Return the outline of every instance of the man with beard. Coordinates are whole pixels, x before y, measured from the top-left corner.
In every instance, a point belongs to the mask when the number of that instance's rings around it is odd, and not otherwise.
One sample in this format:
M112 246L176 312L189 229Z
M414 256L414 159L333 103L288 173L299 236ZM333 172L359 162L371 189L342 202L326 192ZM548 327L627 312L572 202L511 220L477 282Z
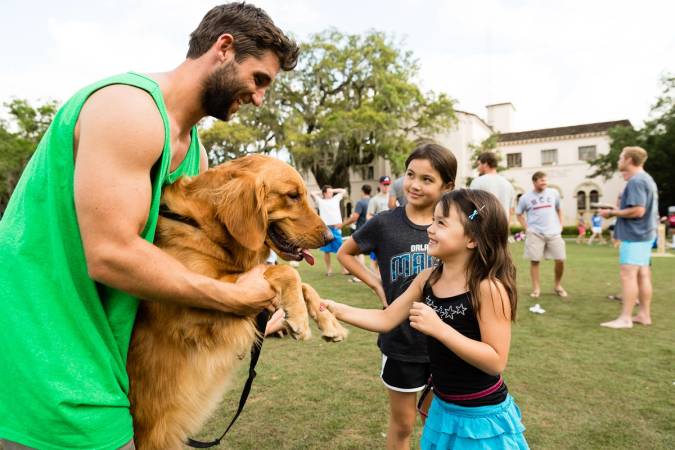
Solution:
M297 62L298 46L278 29L264 11L248 4L226 4L211 9L191 36L186 60L170 72L150 74L129 73L108 78L79 91L60 109L24 173L0 223L0 352L3 356L0 374L0 438L5 448L87 448L106 449L133 448L133 431L127 396L129 386L125 362L139 298L242 314L256 312L277 303L274 292L262 276L263 265L244 275L234 284L222 283L187 270L182 264L152 245L162 187L183 175L194 175L207 168L206 152L200 147L195 126L204 115L227 120L244 104L261 105L266 90L280 70L292 70Z
M651 266L651 254L659 221L658 208L658 190L653 178L643 169L649 153L641 147L628 146L623 148L618 161L618 168L627 184L622 192L618 209L600 209L599 214L604 218L616 217L614 237L620 241L620 276L622 287L622 309L618 318L601 324L601 326L616 329L632 328L634 323L645 325L652 325L651 312L652 287ZM639 312L633 317L634 306L639 298Z

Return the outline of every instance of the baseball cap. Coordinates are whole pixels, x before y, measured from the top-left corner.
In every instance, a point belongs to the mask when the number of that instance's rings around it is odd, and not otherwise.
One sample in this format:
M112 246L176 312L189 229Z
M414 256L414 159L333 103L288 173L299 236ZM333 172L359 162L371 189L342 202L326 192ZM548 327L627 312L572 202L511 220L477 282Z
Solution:
M386 185L387 185L391 184L391 180L389 176L383 176L379 178L379 183Z

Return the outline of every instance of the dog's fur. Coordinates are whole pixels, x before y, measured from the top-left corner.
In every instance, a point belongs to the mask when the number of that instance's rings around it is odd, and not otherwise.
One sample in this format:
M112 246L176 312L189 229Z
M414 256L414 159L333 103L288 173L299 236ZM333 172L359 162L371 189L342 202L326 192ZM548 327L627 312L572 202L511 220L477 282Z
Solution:
M265 261L270 248L286 260L300 260L304 256L297 249L316 248L333 239L329 231L309 204L306 187L298 173L290 165L269 157L255 155L239 159L211 169L193 178L183 178L165 189L161 200L172 212L193 219L199 227L160 216L155 243L193 271L227 282L235 282L238 275ZM130 398L136 445L139 450L181 448L189 435L197 432L219 404L233 370L250 349L256 338L255 315L247 317L166 303L144 302L140 305L129 352L127 367L130 379ZM265 273L266 278L279 295L281 305L286 312L286 330L296 339L307 339L310 335L308 312L317 322L325 340L341 341L348 333L328 311L319 311L320 296L309 286L301 283L298 273L288 265L269 266Z

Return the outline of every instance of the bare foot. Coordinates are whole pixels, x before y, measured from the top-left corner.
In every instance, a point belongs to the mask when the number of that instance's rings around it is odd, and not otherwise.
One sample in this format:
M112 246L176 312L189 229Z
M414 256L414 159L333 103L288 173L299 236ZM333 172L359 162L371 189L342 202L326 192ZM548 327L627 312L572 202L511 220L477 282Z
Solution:
M609 328L618 329L630 328L634 327L632 321L628 321L620 318L609 322L602 323L601 326Z
M647 326L652 324L651 318L645 318L641 316L638 314L632 318L632 322Z
M561 287L563 286L559 286L554 289L554 293L560 297L562 298L566 298L568 297L568 293Z
M535 298L539 298L540 296L540 290L538 289L536 289L531 292L530 297Z

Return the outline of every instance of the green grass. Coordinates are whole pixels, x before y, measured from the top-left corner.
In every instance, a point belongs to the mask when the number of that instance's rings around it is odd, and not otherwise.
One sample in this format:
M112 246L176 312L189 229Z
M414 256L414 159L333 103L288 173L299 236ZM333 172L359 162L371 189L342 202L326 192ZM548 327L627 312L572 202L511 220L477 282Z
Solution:
M517 322L514 326L510 360L505 375L509 389L521 408L529 445L536 449L675 449L675 258L653 258L654 295L652 308L654 323L651 327L637 326L630 330L603 329L598 324L618 316L620 303L606 299L607 295L620 293L617 250L603 246L591 247L568 243L568 261L563 282L571 297L565 303L552 294L552 262L542 264L543 295L537 300L547 312L541 316L527 310L535 302L529 296L529 275L527 262L522 258L522 244L513 244L512 249L518 268L519 305ZM297 342L287 339L266 339L258 367L258 375L244 412L220 448L255 449L383 449L388 412L386 391L379 380L380 355L375 343L376 335L350 327L350 337L345 342L334 344L323 343L313 323L314 338L308 342ZM304 280L313 285L322 296L361 307L377 307L378 302L365 286L348 282L348 276L324 277L322 260L317 257L317 265L311 268L304 263L300 269ZM248 365L246 360L221 409L198 437L211 438L222 432L236 408ZM418 448L419 425L413 448Z

